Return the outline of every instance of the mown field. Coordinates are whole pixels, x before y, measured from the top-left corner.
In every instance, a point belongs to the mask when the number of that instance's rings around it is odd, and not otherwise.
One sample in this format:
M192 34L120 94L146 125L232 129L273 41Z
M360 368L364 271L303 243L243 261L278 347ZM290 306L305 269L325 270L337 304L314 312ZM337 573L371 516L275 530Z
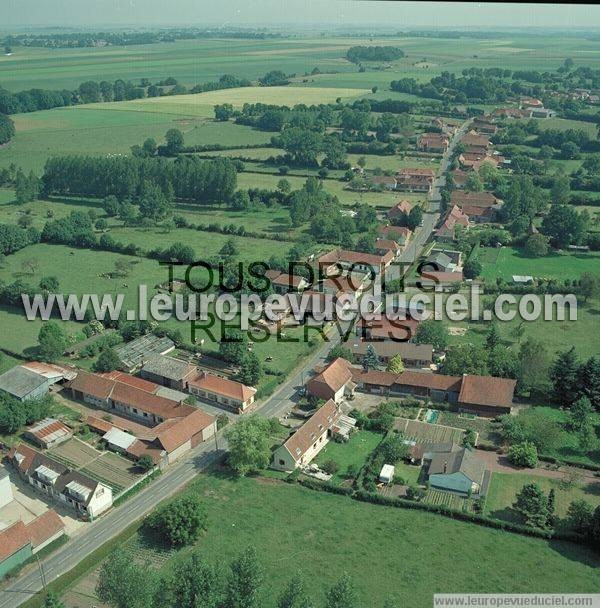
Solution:
M277 597L293 571L301 570L314 601L321 605L326 590L344 572L348 573L358 588L362 605L378 608L390 594L399 604L423 608L431 606L432 594L438 592L479 592L484 579L487 592L590 592L596 591L598 558L584 548L560 542L550 543L455 521L431 514L359 503L346 498L312 491L274 480L234 479L218 474L208 474L198 478L187 490L198 496L208 512L208 530L197 543L209 561L224 564L249 545L254 546L266 570L265 582L258 605L270 608L275 606ZM167 552L147 542L141 534L134 534L126 544L138 558L166 571L188 551ZM80 605L81 593L92 592L95 575L82 578L65 597L70 608ZM444 571L444 578L430 576L434 571ZM415 567L416 563L427 563L427 568ZM462 552L456 547L469 547Z
M499 249L493 248L483 248L479 250L478 258L483 265L482 278L493 282L498 277L512 283L512 275L528 275L537 278L551 278L560 280L569 279L578 279L583 272L596 272L600 263L600 253L595 252L581 253L553 252L547 256L538 258L532 258L525 255L519 249L507 246Z

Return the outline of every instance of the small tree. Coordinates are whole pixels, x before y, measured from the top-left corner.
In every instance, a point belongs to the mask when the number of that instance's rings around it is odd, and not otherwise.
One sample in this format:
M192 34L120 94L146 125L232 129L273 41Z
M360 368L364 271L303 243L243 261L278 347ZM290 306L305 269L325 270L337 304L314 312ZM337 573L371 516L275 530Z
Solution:
M39 351L39 355L42 360L51 363L57 360L64 352L67 346L67 337L61 326L57 322L51 321L45 321L40 330L38 335Z
M536 446L531 442L525 441L511 446L510 447L507 456L510 462L516 466L531 468L535 468L538 463L538 454Z
M547 255L549 251L549 242L547 237L542 234L538 233L530 235L525 243L524 250L526 254L531 257L543 257Z
M257 415L253 415L248 418L242 420L226 430L225 434L229 444L229 464L238 475L246 475L252 472L258 471L268 466L271 456L270 444L268 439L270 430L269 421Z
M500 343L501 339L496 323L492 323L490 326L486 336L486 348L490 351L497 347Z
M258 595L260 587L264 578L264 570L258 559L255 549L250 547L232 561L225 591L225 599L223 604L223 608L255 608L258 604Z
M536 483L531 483L523 486L522 490L518 493L513 508L523 516L527 524L541 528L546 528L548 520L548 498Z
M474 279L478 277L481 273L483 269L481 262L475 258L471 258L466 261L463 266L463 276L467 279Z
M358 596L350 577L345 573L329 590L326 594L325 608L358 608L359 603Z
M47 276L49 277L44 277L40 280L39 285L40 289L50 292L56 292L59 287L59 281L57 277L53 276Z
M387 371L396 374L400 374L404 372L405 368L401 357L398 353L390 359L387 366Z
M93 366L93 371L98 372L110 372L119 369L121 365L121 360L113 348L107 346L100 354Z
M242 362L242 367L240 372L238 375L239 381L250 386L256 386L263 375L263 371L261 363L256 354L250 351L244 358Z
M363 368L367 371L370 369L376 369L379 365L379 359L372 345L369 344L366 349L365 354L363 358Z
M155 512L149 519L149 526L156 530L173 546L180 546L189 544L195 541L207 524L207 518L205 510L196 496L192 495L184 495L175 499Z
M61 601L57 595L52 592L48 592L44 600L43 608L65 608L65 604Z
M424 498L426 493L425 489L418 486L408 486L406 493L406 497L411 500L418 502L422 501Z
M143 471L148 471L154 468L154 462L151 456L147 454L143 454L137 461L137 466Z

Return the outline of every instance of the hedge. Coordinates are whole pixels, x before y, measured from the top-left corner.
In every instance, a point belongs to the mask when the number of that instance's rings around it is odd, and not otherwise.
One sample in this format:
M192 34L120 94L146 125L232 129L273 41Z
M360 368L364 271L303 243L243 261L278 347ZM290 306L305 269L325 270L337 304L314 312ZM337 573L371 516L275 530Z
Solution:
M565 465L571 466L595 472L600 472L600 466L592 463L583 463L572 459L564 458L559 458L552 456L548 455L540 454L538 459L552 464Z
M352 496L354 490L350 487L339 486L328 482L322 482L315 479L298 479L298 482L303 486L313 490L329 492L335 494L347 496Z

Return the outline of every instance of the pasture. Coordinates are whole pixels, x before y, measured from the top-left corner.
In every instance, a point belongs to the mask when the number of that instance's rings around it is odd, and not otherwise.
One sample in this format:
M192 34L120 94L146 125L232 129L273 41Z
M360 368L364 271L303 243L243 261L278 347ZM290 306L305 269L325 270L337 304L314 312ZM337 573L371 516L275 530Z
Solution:
M292 572L282 575L282 565L302 564L302 572L314 601L322 604L326 590L338 579L342 570L331 565L340 563L356 585L362 605L381 606L390 594L399 604L423 608L430 606L434 592L462 593L479 591L485 579L487 592L519 593L546 592L596 592L598 558L589 549L561 542L551 543L453 520L429 513L371 505L273 480L232 479L223 472L199 476L185 491L197 496L207 510L208 526L197 545L209 561L224 564L250 545L255 548L266 571L265 582L257 603L265 608L274 608L278 595L287 583ZM140 563L147 562L166 572L189 551L166 550L149 539L142 532L134 532L125 545ZM93 571L79 580L67 597L67 605L72 608L80 604L82 590L93 590ZM431 576L431 571L446 572L442 581ZM428 563L428 568L416 568L414 563ZM457 551L456 547L469 547L469 551Z

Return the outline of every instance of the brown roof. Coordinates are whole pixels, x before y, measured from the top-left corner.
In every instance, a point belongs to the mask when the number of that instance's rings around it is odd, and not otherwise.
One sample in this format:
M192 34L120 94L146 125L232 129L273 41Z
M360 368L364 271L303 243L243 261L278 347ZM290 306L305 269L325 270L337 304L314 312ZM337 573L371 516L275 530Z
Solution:
M376 175L371 178L371 182L375 184L396 184L396 178L392 176L380 175Z
M321 373L309 380L306 387L310 389L311 385L320 384L325 386L335 393L345 385L349 381L352 379L351 367L348 361L342 358L338 357L329 364Z
M492 213L492 209L489 207L483 207L472 205L463 205L462 209L465 214L470 217L477 217L484 216L491 217Z
M370 320L364 319L358 319L357 325L362 328L366 328L366 334L370 334L372 339L393 340L407 340L414 336L420 321L409 317L405 318L391 318L387 315L383 315L379 318Z
M90 415L85 419L85 424L95 430L100 432L105 433L114 428L114 425L107 421L101 419L95 416Z
M419 387L424 387L435 390L452 391L459 392L461 385L462 377L414 371L405 371L396 378L396 383L401 385Z
M318 261L322 264L332 264L338 262L344 262L352 264L363 264L372 266L376 266L390 262L394 256L390 251L383 255L373 254L366 253L348 250L335 250L320 257Z
M171 452L212 424L216 419L202 410L198 409L189 415L177 421L167 429L157 435L157 439L167 452Z
M114 381L102 376L82 371L80 371L75 379L70 382L69 385L72 390L75 390L94 397L105 400L110 396L114 386Z
M159 385L155 383L136 376L131 375L120 371L112 371L112 372L97 374L103 377L111 379L145 391L146 392L155 394L160 387Z
M349 341L345 344L351 349L353 353L361 355L365 353L368 346L371 345L378 356L383 357L392 357L396 355L400 355L402 359L416 359L431 362L433 347L429 344L415 344L408 342L384 341L361 341L355 342Z
M256 393L256 389L235 381L217 376L209 373L204 373L194 379L190 380L188 384L204 390L218 394L245 402L249 399Z
M337 406L333 400L328 400L323 406L319 408L315 414L304 424L283 444L293 458L297 461L326 430L331 428L340 416L340 412Z
M38 546L62 531L64 531L65 525L57 513L54 510L50 509L29 523L26 527L30 537L33 548Z
M468 205L480 207L490 207L496 204L498 200L494 194L488 191L474 192L455 191L451 192L451 204L461 207L464 205Z
M437 133L423 133L419 138L419 145L422 146L431 147L442 148L448 145L449 141L447 136Z
M459 169L454 169L451 173L454 183L458 186L462 186L465 185L469 177L470 173Z
M396 241L389 239L377 239L375 243L375 249L382 250L397 251L400 247Z
M274 284L292 288L292 287L297 288L300 286L303 281L306 282L305 278L297 275L293 275L276 270L268 270L265 274L271 281Z
M461 143L466 146L470 145L483 146L487 147L489 144L489 139L487 136L478 134L472 130L462 138Z
M30 537L25 525L22 521L18 521L0 532L0 562L5 560L30 543Z
M398 217L411 212L412 206L409 201L405 200L401 200L387 211L387 216L391 218Z
M412 235L412 231L408 227L392 226L380 226L378 232L383 236L388 238L392 237L395 240L402 239L406 240Z
M420 176L429 177L433 179L435 177L435 173L433 169L429 168L419 167L414 168L403 168L399 170L396 174L397 176L406 177Z
M462 272L449 272L439 271L423 270L421 278L425 284L429 284L431 282L435 282L439 284L444 284L462 282L464 277Z
M507 407L511 407L513 399L516 381L511 379L499 378L488 376L465 375L462 380L462 384L459 396L459 402L467 404L473 404L486 406Z
M371 370L366 371L361 368L353 368L352 372L353 372L352 376L353 380L356 384L366 384L389 387L393 385L397 379L398 375L387 371Z
M37 451L24 444L19 444L12 447L8 454L8 459L12 461L22 473L26 473L32 465L36 457L41 455ZM17 455L23 458L19 461L17 456Z

